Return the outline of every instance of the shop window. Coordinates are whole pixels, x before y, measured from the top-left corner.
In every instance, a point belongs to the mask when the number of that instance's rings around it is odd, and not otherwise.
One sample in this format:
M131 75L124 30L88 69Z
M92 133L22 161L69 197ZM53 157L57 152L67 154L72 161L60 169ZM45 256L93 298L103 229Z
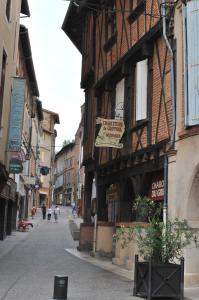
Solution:
M5 80L6 70L7 56L4 50L3 52L2 63L1 76L0 93L0 127L1 125L2 114L3 106L3 102L4 90Z
M137 62L136 67L136 122L147 118L147 88L148 68L148 59L147 59Z

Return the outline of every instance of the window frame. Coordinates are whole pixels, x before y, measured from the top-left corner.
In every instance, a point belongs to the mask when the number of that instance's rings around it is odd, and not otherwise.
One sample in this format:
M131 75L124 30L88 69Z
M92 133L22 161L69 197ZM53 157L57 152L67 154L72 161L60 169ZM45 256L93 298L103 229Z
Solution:
M114 114L114 118L117 119L123 120L124 118L124 111L125 95L125 77L123 77L115 83L115 101ZM117 90L117 86L119 90L121 87L121 83L122 85L122 89L123 97L122 95L123 101L118 102L117 99L117 95L120 96L121 93L120 89L117 94ZM122 102L122 107L121 109L117 109L116 107L117 105L121 105ZM117 116L117 111L118 111L118 115ZM122 113L119 112L120 111L122 111Z
M148 80L148 72L149 68L148 63L149 63L148 58L141 60L136 63L135 72L135 120L136 124L147 119L147 100ZM142 81L140 82L137 81L139 80L137 79L142 78ZM144 68L146 68L146 72L144 74ZM144 84L144 91L143 90L143 82ZM144 97L143 98L143 93L144 93Z

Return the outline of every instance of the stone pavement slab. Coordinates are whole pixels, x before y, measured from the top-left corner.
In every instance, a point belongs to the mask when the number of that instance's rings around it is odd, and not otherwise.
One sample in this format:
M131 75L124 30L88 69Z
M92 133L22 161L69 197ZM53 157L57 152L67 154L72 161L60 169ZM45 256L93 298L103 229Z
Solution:
M115 265L109 260L108 259L104 259L93 257L88 253L86 252L81 252L76 249L65 249L67 252L83 260L101 268L105 270L126 278L133 281L134 276L133 271L130 271ZM184 300L199 300L199 287L195 287L191 288L185 288L184 293ZM131 299L134 300L142 299L144 298L137 297L133 297L132 295ZM163 299L166 300L168 299Z

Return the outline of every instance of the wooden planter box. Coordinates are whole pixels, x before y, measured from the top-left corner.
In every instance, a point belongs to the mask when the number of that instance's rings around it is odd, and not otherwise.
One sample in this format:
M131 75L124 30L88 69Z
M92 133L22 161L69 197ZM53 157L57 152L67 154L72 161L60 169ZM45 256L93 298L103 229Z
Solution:
M144 297L148 300L159 298L164 299L177 299L181 300L184 299L184 259L181 259L181 265L168 263L169 264L155 264L150 261L138 262L138 255L135 255L135 267L134 282L134 286L133 295L135 296Z

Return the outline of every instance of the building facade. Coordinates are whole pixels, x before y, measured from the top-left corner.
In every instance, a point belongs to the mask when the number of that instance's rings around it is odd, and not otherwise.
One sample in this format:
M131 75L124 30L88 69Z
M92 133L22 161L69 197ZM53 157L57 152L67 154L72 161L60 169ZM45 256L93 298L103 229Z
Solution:
M41 205L44 204L49 208L52 204L53 200L54 172L55 146L55 141L57 134L54 128L55 124L59 124L59 116L57 113L44 109L42 109L43 115L42 129L43 133L40 142L40 163L41 187L39 190L39 206L43 206Z
M65 205L69 205L76 200L76 170L75 166L77 161L76 159L75 152L75 144L76 143L72 142L63 147L56 155L55 158L56 171L55 172L55 189L54 193L55 197L55 200L57 204Z
M9 152L10 148L8 143L10 126L8 120L10 120L11 105L14 87L14 77L16 77L18 46L20 26L20 17L22 14L26 16L30 15L28 4L26 0L12 2L8 0L6 1L2 1L0 5L0 240L4 239L6 235L10 235L12 231L16 228L16 214L17 210L16 187L16 183L13 177L9 175L10 161Z
M75 202L77 209L78 214L82 216L84 209L84 203L83 199L84 191L84 168L81 164L82 154L82 144L81 144L83 136L82 124L81 121L76 133L74 142L72 142L66 145L56 154L55 159L55 188L54 193L55 203L61 205L71 205L72 202Z
M38 99L39 92L35 73L30 44L28 31L26 27L20 24L19 42L17 60L16 76L15 81L24 82L24 97L23 110L21 147L20 151L22 155L22 171L18 173L14 173L15 179L17 186L18 214L19 219L27 219L30 213L34 201L36 197L35 192L36 178L38 178L38 161L39 157L36 153L39 147L39 138L41 134L42 108L41 103ZM13 152L10 153L10 158L13 158Z
M136 248L123 252L119 249L114 249L112 242L112 234L117 226L131 227L139 218L132 209L133 203L137 195L148 196L154 201L163 203L163 219L169 217L187 218L196 230L198 230L197 195L198 158L196 152L198 141L198 113L199 109L198 88L198 8L199 0L177 2L173 1L117 1L102 1L96 6L94 1L81 1L78 7L70 3L62 28L74 44L82 54L82 68L81 87L85 89L84 152L83 163L85 167L85 197L86 213L83 220L87 223L91 222L93 184L96 184L96 196L97 200L96 209L98 221L96 225L97 239L93 245L94 250L112 256L115 263L132 269L132 258ZM186 250L185 270L186 274L185 281L187 285L196 284L199 278L194 256L198 250ZM190 34L194 29L195 36L193 41ZM185 168L191 153L193 158Z

